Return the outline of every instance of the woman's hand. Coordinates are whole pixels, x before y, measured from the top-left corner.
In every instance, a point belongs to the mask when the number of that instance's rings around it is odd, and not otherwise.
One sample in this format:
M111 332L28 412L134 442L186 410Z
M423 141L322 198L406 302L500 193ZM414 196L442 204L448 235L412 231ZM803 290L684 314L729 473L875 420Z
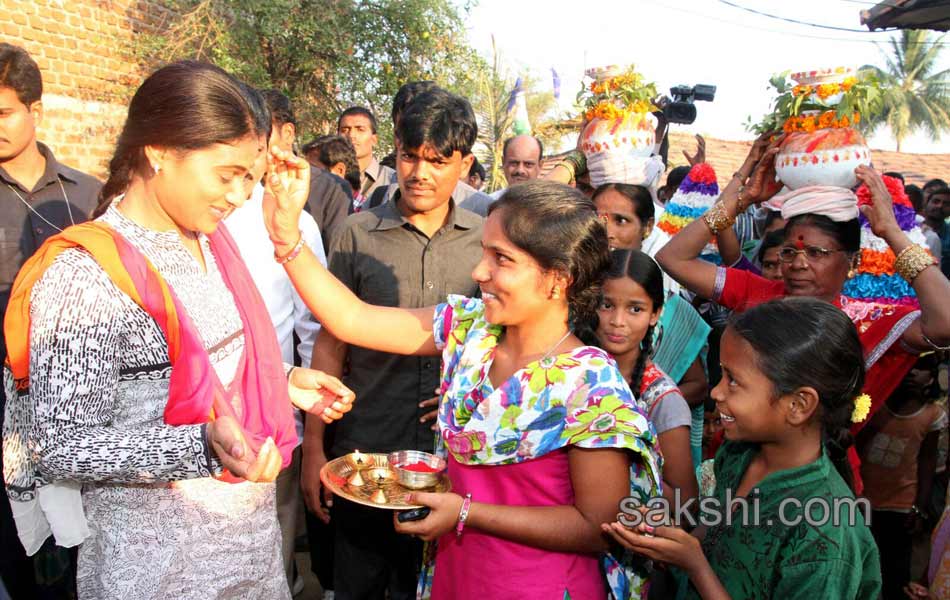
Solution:
M855 170L855 174L860 182L866 185L871 195L871 205L861 205L860 209L868 221L872 232L883 239L888 240L890 235L901 232L894 213L893 200L884 183L879 173L869 166L859 165Z
M747 164L754 160L751 174L742 195L742 200L746 205L750 203L759 204L771 198L782 189L782 184L776 180L775 158L779 151L784 136L773 137L772 134L765 134L757 139L747 159Z
M630 530L619 522L602 525L602 529L625 548L654 560L677 566L692 575L706 562L699 540L680 528L665 526L653 527L643 522Z
M310 166L307 161L290 153L281 150L275 146L271 146L268 157L268 170L264 179L265 189L263 208L266 228L279 253L283 250L289 250L300 238L299 217L308 199L309 191Z
M337 378L315 369L296 367L291 372L288 381L288 390L292 403L298 408L311 414L319 416L327 424L339 419L346 413L350 411L355 398L355 393L342 384Z
M282 457L272 438L268 438L256 454L249 445L242 427L233 417L222 416L209 423L206 428L207 444L217 456L224 467L234 476L253 482L271 482L275 480L282 467Z
M397 532L418 537L425 541L433 541L452 530L456 527L463 502L463 498L459 494L449 493L437 493L413 492L408 501L412 504L417 504L429 507L431 511L428 516L420 520L401 523L397 520L397 514L393 518L395 528Z
M915 600L918 600L929 597L929 591L926 586L916 582L909 582L904 586L903 590L907 598Z

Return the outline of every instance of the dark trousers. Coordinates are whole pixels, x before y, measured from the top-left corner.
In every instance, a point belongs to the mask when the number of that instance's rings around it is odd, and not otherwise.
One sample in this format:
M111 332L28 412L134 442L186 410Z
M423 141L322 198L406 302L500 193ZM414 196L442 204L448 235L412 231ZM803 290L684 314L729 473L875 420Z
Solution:
M871 530L879 550L883 584L882 600L902 600L906 597L902 589L910 580L912 545L912 535L906 526L907 514L890 511L882 511L874 510L872 513Z
M415 598L418 577L421 567L422 541L394 532L392 511L365 507L336 497L331 512L331 522L335 523L334 554L334 590L336 600L410 600Z
M323 590L334 590L333 576L334 572L334 555L335 521L332 520L326 525L307 508L306 513L306 524L311 566L311 570L318 580ZM335 498L334 503L340 500Z

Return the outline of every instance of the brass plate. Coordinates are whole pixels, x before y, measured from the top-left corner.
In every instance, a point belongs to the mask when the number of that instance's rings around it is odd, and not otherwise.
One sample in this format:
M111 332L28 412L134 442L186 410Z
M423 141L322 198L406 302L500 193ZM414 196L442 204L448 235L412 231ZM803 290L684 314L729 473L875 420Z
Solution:
M395 472L389 469L387 454L368 454L374 459L372 466L361 469L359 474L363 485L355 485L349 481L356 471L344 456L333 460L325 464L320 473L321 482L334 494L361 505L388 510L403 510L419 508L423 505L406 503L406 498L412 491L398 483ZM447 492L451 490L451 485L447 475L443 474L438 485L433 488L415 491L434 492ZM377 502L380 489L386 497L386 502Z

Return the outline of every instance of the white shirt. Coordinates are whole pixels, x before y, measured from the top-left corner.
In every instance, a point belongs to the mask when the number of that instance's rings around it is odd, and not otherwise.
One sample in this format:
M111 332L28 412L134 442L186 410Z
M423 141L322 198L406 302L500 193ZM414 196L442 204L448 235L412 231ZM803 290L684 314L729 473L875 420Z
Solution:
M275 329L284 362L290 364L294 362L293 334L295 331L300 341L297 349L304 367L309 367L316 337L321 327L298 294L285 270L274 258L274 249L264 223L262 202L264 187L257 183L249 200L241 207L235 210L224 220L264 301ZM306 210L299 217L299 227L304 240L325 267L326 258L319 229L314 219ZM302 421L297 413L298 444L303 438Z

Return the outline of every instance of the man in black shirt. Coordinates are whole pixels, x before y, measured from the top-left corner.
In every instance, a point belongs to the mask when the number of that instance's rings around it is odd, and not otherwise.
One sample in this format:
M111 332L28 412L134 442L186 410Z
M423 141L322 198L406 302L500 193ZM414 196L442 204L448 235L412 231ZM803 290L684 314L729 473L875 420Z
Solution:
M101 183L94 178L58 163L50 149L36 140L36 129L43 117L41 74L38 67L24 49L0 42L0 314L5 314L15 276L24 263L45 240L71 225L87 220L95 208ZM47 572L43 582L35 582L33 560L27 557L17 535L5 491L0 502L0 575L12 598L67 598L72 588L69 555L61 548L55 548L50 539L37 556L37 560L46 563L44 570L63 560L53 572ZM0 424L6 399L5 386L0 386ZM0 362L6 359L5 335L0 334Z
M443 303L449 294L474 295L478 288L470 276L481 255L482 218L458 206L456 187L460 176L468 172L473 158L470 151L478 130L469 102L443 90L434 90L416 97L398 122L396 162L398 188L391 201L349 217L332 244L328 260L329 270L363 300L374 305L415 308ZM432 452L435 440L430 423L421 419L431 409L420 406L439 384L440 364L438 358L394 355L345 345L323 329L315 344L312 365L340 377L360 398L346 418L335 430L328 456L337 457L355 450L384 453L412 449ZM333 583L337 597L345 599L413 599L421 556L421 542L394 532L391 512L367 508L336 498L329 516L320 503L319 469L327 462L322 421L310 418L306 424L302 485L308 506L326 522L332 517L335 527ZM343 376L343 364L348 364L349 372Z

